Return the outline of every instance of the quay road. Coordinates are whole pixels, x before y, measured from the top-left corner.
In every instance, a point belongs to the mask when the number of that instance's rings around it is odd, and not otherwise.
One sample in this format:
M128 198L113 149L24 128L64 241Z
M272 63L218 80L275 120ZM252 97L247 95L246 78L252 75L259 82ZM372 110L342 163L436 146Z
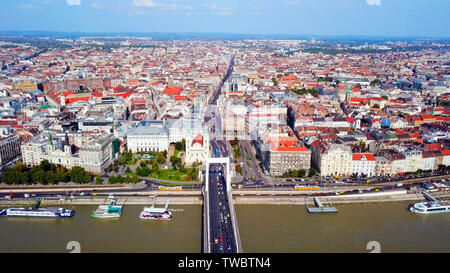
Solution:
M234 195L238 195L242 194L259 196L270 195L274 192L278 195L292 195L307 196L311 193L319 195L326 195L332 192L345 192L342 194L355 194L356 189L365 192L370 192L375 190L375 188L381 191L387 191L396 188L397 183L408 184L409 187L417 186L424 181L430 181L441 182L445 180L444 184L450 185L450 174L430 177L409 179L405 180L399 180L395 182L388 182L380 184L352 183L337 184L333 183L324 183L324 187L319 187L319 190L303 191L296 191L292 188L297 184L312 184L309 182L287 182L271 185L264 184L251 181L244 184L236 183L236 187L240 185L238 193L235 190ZM168 196L177 195L183 192L191 197L191 192L199 192L199 196L202 185L184 186L182 192L174 192L158 190L158 184L150 180L143 180L143 185L135 188L99 189L90 189L89 186L84 185L78 189L69 189L49 187L39 187L35 188L29 187L0 187L0 199L5 199L7 195L13 194L14 199L19 198L24 198L26 193L32 198L36 197L47 198L84 198L88 196L96 195L100 198L110 195L118 194L124 197L132 197L149 195ZM259 192L255 194L246 193L246 191Z

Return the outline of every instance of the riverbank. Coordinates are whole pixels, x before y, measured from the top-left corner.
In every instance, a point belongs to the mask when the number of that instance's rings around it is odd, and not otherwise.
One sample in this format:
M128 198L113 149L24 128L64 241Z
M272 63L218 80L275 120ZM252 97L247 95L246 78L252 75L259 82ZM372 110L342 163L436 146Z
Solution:
M422 194L404 194L382 195L373 194L370 196L358 196L357 194L350 196L324 196L320 197L321 200L335 204L354 204L385 202L393 202L425 200ZM237 195L233 196L235 205L305 205L305 196L245 196ZM90 197L70 199L45 199L41 201L41 206L99 205L109 203L105 195L105 198L95 197ZM164 196L158 195L157 204L164 204L169 197L170 199L170 204L177 205L203 205L203 197L197 193L191 193L190 195L178 194L166 195ZM117 204L128 205L151 205L155 195L145 195L147 196L125 197L118 196ZM30 206L34 203L34 199L24 200L26 199L0 200L0 206ZM433 193L434 197L443 199L450 198L450 192ZM313 197L308 197L308 202L311 203Z

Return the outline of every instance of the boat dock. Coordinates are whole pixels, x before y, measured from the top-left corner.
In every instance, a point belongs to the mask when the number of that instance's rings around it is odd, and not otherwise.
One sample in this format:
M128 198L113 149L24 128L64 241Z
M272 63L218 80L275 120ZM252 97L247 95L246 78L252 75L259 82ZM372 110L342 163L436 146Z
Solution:
M425 198L426 199L431 202L435 202L438 201L438 200L426 192L422 192L422 193Z
M169 211L168 207L169 205L170 198L169 197L166 201L164 209L164 211ZM157 197L154 197L153 202L151 208L154 209L159 209L155 207L156 203Z
M37 198L35 203L32 208L34 209L38 209L39 205L40 207L41 199L39 198Z
M316 207L312 207L308 206L307 200L305 197L305 204L309 213L337 213L337 209L331 205L330 201L329 203L325 205L322 203L318 197L314 197L313 200Z

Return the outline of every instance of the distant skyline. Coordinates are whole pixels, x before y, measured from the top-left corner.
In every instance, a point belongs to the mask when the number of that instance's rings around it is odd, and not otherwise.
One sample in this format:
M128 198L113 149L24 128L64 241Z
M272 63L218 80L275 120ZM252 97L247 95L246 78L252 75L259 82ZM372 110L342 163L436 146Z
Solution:
M277 1L271 0L0 0L0 31L45 31L68 32L132 32L149 33L153 32L204 33L232 33L265 35L270 34L305 35L320 35L343 36L348 35L365 36L438 37L450 38L450 18L448 14L450 7L450 1L446 0L281 0Z

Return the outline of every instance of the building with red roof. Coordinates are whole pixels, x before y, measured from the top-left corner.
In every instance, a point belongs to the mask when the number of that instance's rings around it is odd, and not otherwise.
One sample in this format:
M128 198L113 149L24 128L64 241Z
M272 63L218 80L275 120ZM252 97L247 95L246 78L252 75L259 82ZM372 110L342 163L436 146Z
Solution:
M166 95L170 95L174 96L175 95L179 96L183 90L183 88L178 86L167 86L169 87L165 87L167 88L163 90L163 94Z
M265 160L269 168L270 175L281 176L290 171L303 169L307 170L310 168L311 156L311 152L303 145L298 141L297 137L293 136L285 136L281 137L269 137L266 141L270 148L270 149L266 156Z
M375 167L376 161L374 155L371 153L354 153L352 156L352 168L353 174L357 174L358 176L363 175L369 176L370 177L374 175L375 175Z

